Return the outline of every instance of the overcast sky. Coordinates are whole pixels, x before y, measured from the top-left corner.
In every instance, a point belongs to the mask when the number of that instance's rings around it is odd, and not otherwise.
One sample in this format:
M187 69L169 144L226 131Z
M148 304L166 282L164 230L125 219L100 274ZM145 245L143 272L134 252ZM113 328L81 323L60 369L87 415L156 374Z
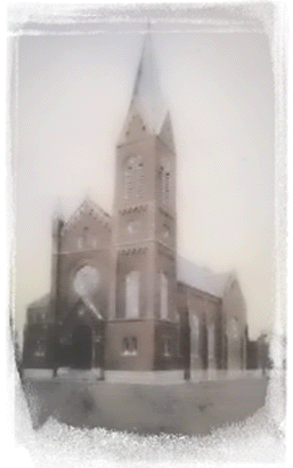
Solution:
M274 223L274 100L272 67L266 35L257 33L208 33L185 31L167 32L153 26L153 40L162 87L171 113L177 154L177 228L179 253L194 262L219 272L236 269L246 302L250 336L254 338L271 326L274 303L273 257ZM18 102L18 144L15 167L16 195L16 300L17 327L21 330L27 305L50 290L51 217L59 197L66 219L75 210L86 194L111 215L113 203L115 147L127 113L143 42L143 33L113 25L110 33L73 35L21 36L19 42Z

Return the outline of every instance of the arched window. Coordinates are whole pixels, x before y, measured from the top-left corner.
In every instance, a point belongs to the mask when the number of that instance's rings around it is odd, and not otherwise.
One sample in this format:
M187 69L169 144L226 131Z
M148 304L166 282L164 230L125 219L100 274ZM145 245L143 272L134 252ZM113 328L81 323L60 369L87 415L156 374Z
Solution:
M169 337L165 336L162 337L163 351L163 356L166 357L170 357L171 355L171 341Z
M78 250L80 250L85 249L90 247L89 238L89 229L86 225L83 229L82 234L81 236L77 238L77 244Z
M197 356L199 355L199 349L200 329L200 324L198 316L194 313L192 313L191 318L191 344L192 348L191 351L192 355Z
M208 327L208 357L209 359L213 359L215 356L215 328L214 323L211 323Z
M125 198L127 199L133 196L141 197L143 193L144 177L144 168L143 161L140 155L139 156L131 157L127 160L124 172L124 190Z
M168 279L166 274L162 272L161 271L160 278L160 315L162 319L166 319L168 316Z
M139 318L139 299L140 279L140 275L138 271L131 271L126 277L126 299L125 304L126 318Z
M124 194L126 199L131 197L133 192L134 178L134 158L129 158L126 163L126 166L124 172Z
M143 193L143 180L144 176L143 171L143 162L140 156L137 159L136 177L137 181L137 195L139 198L142 197Z
M159 170L159 174L160 188L162 202L167 205L168 205L170 201L171 185L171 172L169 166L169 164L162 164L162 165Z
M232 317L234 318L230 319L228 327L228 333L231 340L237 340L239 337L239 330L238 321L236 317Z

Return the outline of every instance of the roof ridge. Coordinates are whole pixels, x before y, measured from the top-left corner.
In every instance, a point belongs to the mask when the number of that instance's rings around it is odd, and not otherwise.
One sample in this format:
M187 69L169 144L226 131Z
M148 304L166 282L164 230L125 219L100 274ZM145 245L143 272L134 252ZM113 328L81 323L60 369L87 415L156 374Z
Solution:
M232 277L231 272L227 272L217 273L209 268L195 263L188 260L184 257L177 255L177 267L178 281L182 282L196 289L201 291L206 292L214 296L221 298L224 294L228 284L234 279L235 275Z

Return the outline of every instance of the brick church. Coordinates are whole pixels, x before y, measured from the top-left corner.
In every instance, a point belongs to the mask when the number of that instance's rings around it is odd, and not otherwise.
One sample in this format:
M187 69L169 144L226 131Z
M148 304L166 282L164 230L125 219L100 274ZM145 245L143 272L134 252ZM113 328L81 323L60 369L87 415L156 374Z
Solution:
M24 335L23 362L25 368L65 367L78 368L98 368L123 371L146 371L180 369L242 369L246 367L247 326L245 305L236 275L232 273L218 275L178 257L176 243L176 152L173 139L171 120L162 96L150 35L145 40L126 120L116 147L115 191L112 216L106 213L88 197L66 222L60 214L54 216L52 228L52 266L51 293L28 306Z

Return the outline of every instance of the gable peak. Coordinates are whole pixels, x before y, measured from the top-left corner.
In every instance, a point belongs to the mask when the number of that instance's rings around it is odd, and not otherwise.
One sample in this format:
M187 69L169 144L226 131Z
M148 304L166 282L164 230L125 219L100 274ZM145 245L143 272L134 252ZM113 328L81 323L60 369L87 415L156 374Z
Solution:
M81 204L65 224L63 229L63 233L65 232L80 219L82 215L86 214L91 215L98 219L102 224L104 226L110 227L111 217L87 196L86 196Z

